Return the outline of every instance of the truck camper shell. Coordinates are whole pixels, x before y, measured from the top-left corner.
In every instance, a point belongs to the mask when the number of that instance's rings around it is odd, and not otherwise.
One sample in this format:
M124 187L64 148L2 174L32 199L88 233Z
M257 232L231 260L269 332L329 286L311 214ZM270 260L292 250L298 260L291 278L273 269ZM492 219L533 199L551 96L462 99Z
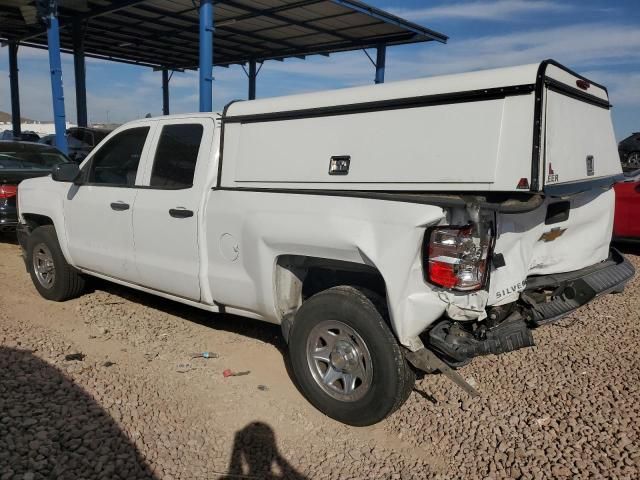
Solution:
M246 102L233 102L226 107L222 117L223 137L218 188L363 192L472 192L569 193L597 182L610 183L620 171L610 117L610 106L607 89L551 60L536 64L488 70Z

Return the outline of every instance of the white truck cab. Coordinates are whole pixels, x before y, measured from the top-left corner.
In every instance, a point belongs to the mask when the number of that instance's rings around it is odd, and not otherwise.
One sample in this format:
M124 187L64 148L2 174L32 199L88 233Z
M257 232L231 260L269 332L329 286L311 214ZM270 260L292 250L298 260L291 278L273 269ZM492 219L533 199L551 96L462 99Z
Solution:
M635 271L620 253L610 248L614 202L612 186L620 172L606 89L550 60L539 64L231 104L220 114L185 114L133 121L111 132L80 166L65 163L49 177L24 181L19 188L19 238L34 285L45 298L62 301L81 294L85 275L92 275L211 311L236 314L282 325L295 378L306 397L324 413L351 425L368 425L383 419L402 404L412 389L415 369L442 372L471 394L478 394L455 370L479 355L498 354L533 345L531 329L558 319L604 293L621 290Z

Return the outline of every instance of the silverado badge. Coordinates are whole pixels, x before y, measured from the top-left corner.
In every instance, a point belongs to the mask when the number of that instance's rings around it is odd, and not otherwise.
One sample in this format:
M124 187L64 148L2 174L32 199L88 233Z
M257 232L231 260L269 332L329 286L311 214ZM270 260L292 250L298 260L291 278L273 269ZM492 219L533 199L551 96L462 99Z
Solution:
M547 232L543 233L539 239L539 241L550 242L556 239L562 235L566 230L566 228L562 228L556 227L558 228L554 228Z

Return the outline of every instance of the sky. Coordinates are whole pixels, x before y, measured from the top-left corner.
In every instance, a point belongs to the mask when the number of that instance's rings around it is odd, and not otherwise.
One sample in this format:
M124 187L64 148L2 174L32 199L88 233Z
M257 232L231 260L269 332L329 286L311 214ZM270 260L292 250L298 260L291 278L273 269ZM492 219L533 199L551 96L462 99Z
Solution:
M432 42L392 47L387 50L386 82L390 81L538 62L547 58L552 58L609 88L616 137L620 140L640 129L640 3L636 0L475 0L471 1L387 0L364 0L368 3L450 36L447 44ZM160 116L162 107L161 74L148 68L87 59L87 89L89 121L120 123L150 114ZM279 62L266 62L258 76L257 93L258 98L374 83L374 67L362 51ZM21 47L19 54L21 110L23 116L44 121L52 118L47 52ZM247 78L240 65L228 68L214 68L214 109L218 110L231 100L247 97ZM198 111L197 72L174 73L170 83L171 113ZM70 55L62 55L67 118L75 123L73 60ZM10 112L8 47L0 49L0 110Z

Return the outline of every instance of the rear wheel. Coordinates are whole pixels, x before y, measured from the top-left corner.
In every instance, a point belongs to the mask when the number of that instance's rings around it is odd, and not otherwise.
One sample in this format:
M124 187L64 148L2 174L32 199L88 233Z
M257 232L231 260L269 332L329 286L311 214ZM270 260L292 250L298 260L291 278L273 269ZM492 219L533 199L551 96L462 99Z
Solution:
M29 236L27 243L27 263L32 280L40 295L47 299L55 301L63 301L80 295L84 287L84 278L66 262L59 245L55 229L52 225L47 225L36 228Z
M415 381L415 375L404 358L400 347L385 320L385 311L381 306L381 299L372 292L347 286L332 288L316 294L304 303L295 316L289 340L289 353L293 372L302 392L313 405L328 416L345 423L357 426L371 425L383 419L402 405L410 393Z

